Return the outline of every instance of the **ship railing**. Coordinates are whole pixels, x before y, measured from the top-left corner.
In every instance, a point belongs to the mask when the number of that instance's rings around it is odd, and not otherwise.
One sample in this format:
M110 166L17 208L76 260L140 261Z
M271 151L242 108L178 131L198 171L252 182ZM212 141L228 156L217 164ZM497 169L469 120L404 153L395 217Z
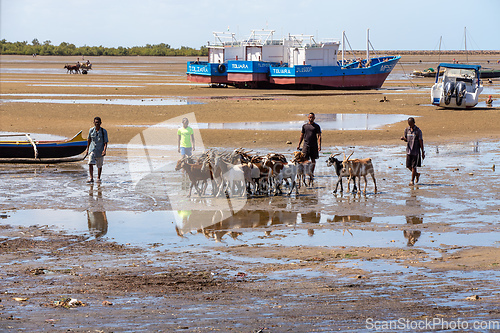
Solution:
M213 32L214 38L214 44L211 45L214 46L220 46L233 45L237 45L241 44L236 40L235 33L227 32ZM208 45L210 45L210 42L208 42Z

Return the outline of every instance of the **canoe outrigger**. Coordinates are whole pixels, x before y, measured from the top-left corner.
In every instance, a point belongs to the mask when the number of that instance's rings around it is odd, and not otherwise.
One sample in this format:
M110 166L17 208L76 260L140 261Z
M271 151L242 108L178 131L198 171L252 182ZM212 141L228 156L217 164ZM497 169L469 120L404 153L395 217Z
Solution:
M478 95L482 92L483 88L480 78L480 65L471 65L457 64L441 63L438 67L437 71L444 69L444 74L441 78L438 76L431 90L431 101L433 105L449 108L455 108L462 109L474 107L478 104Z
M0 141L0 161L10 162L13 159L19 159L34 160L42 162L42 159L61 159L76 156L84 152L87 146L87 140L82 135L82 131L81 131L71 139L47 141L37 141L32 139L29 134L10 134L0 135L2 137L25 137L25 140L20 140Z
M412 73L413 76L420 77L436 77L436 76L438 72L434 70L434 69L430 67L431 68L425 69L422 71L414 70ZM444 74L444 70L442 70L439 72L439 76L441 76Z

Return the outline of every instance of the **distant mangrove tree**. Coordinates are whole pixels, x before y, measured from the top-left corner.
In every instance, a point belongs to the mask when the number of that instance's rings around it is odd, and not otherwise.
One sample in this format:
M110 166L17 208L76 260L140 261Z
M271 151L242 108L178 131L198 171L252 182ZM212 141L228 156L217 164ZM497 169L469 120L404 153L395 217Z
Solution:
M121 47L88 46L77 47L73 44L63 42L57 46L51 44L51 40L47 40L41 43L35 38L30 45L27 41L19 42L9 42L4 39L0 41L0 54L25 55L31 55L35 54L40 55L75 56L85 55L86 56L204 56L208 55L208 49L204 46L198 49L183 46L176 49L165 43L142 46L126 47Z

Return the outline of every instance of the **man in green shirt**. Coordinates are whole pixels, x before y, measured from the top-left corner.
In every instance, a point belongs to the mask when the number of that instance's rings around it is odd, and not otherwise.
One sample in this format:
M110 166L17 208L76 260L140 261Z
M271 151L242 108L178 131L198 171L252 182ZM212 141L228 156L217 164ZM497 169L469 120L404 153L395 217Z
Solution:
M188 126L190 121L186 118L182 118L182 127L178 129L178 151L181 155L186 156L191 156L193 151L195 150L195 145L194 132L192 128Z

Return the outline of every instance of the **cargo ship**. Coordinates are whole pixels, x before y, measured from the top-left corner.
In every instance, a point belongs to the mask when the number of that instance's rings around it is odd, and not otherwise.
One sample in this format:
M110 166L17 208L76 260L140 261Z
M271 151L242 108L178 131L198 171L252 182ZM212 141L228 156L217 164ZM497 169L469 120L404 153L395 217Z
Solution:
M211 55L216 52L209 48L209 61L204 64L207 68L202 75L193 62L188 62L187 76L189 81L213 83L217 79L210 76L224 77L224 84L230 85L240 88L278 88L301 89L376 89L381 87L399 60L401 56L392 56L370 57L369 30L367 34L367 50L365 59L345 60L345 51L346 37L343 31L341 59L338 60L340 41L316 42L314 36L304 35L290 35L280 40L274 40L272 36L274 31L267 31L263 30L259 36L256 31L252 31L251 37L239 43L233 42L237 46L231 49L232 53L224 50L223 55L216 59ZM195 77L205 75L204 82Z

